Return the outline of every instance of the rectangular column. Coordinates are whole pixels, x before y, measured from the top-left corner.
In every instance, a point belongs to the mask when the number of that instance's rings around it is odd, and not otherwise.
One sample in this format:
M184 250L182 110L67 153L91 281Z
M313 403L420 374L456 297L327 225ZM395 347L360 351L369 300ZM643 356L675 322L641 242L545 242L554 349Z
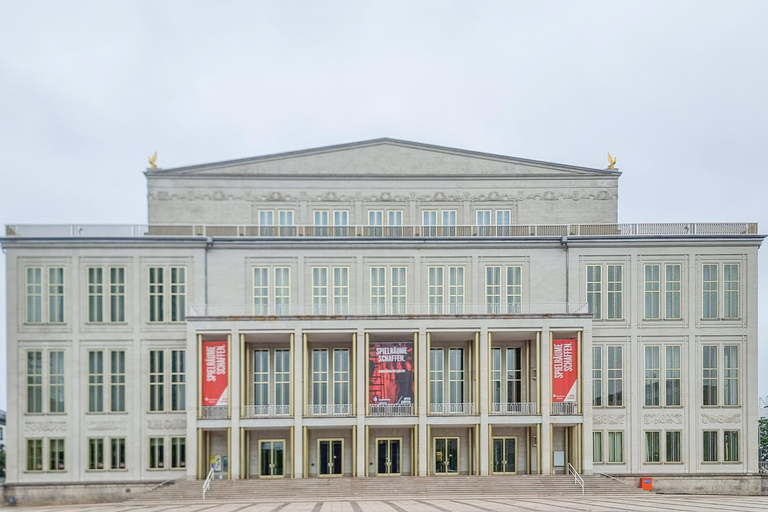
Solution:
M418 333L418 343L415 350L418 350L418 383L417 381L418 405L418 476L427 476L429 445L427 423L427 414L429 410L428 392L429 381L428 364L429 358L428 335L425 330L420 329Z
M291 381L293 386L293 405L292 409L294 417L294 433L293 444L291 448L293 456L293 463L294 473L296 478L305 478L307 469L304 464L305 459L304 452L304 439L305 431L303 427L303 416L305 411L304 402L304 390L306 377L304 367L306 360L306 344L303 333L297 328L292 335L291 342L293 370L291 377Z
M352 434L356 436L356 453L352 454L356 459L355 472L357 477L363 477L366 473L366 453L368 449L366 438L366 432L365 422L367 410L368 398L367 394L368 368L368 344L364 329L360 328L353 338L353 342L357 347L356 353L357 359L354 363L356 366L355 376L359 376L356 380L355 384L356 388L356 398L355 411L357 423L357 427Z
M479 368L480 368L478 380L480 401L479 399L480 422L479 439L479 463L480 475L488 475L489 473L489 420L489 369L490 345L492 338L492 334L487 331L487 328L482 328L479 334Z
M241 394L242 388L243 369L241 363L243 359L242 350L244 341L237 330L229 337L230 353L230 374L229 382L230 396L229 398L231 422L229 437L230 441L229 466L230 474L230 479L240 479L241 471L241 449L240 422L240 416L242 396Z
M540 371L538 376L541 392L540 402L541 406L541 433L539 441L541 458L539 462L539 472L545 475L552 474L553 467L552 454L552 433L550 417L552 402L551 373L552 341L552 334L547 325L542 329L541 336L539 362L539 367Z

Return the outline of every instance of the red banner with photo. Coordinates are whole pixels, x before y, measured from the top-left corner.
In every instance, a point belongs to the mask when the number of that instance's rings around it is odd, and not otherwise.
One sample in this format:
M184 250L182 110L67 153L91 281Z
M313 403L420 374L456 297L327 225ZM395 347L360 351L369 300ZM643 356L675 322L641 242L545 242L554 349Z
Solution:
M202 405L207 406L228 405L228 386L229 382L228 373L228 342L224 341L202 341Z
M381 342L371 344L369 351L369 405L378 405L412 404L414 397L414 373L413 342Z
M577 339L554 339L552 359L553 366L552 389L553 402L577 402Z

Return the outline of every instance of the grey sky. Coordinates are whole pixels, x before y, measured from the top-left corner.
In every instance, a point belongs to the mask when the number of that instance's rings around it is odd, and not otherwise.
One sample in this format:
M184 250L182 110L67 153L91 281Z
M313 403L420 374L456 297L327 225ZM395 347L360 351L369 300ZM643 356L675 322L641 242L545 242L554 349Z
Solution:
M621 222L756 221L767 232L765 145L768 140L768 1L517 2L385 1L208 2L0 1L0 223L146 223L145 157L158 149L160 167L171 167L383 137L387 137L592 167L605 167L607 150L619 157ZM768 279L760 278L760 367L768 368ZM0 354L0 408L6 409L4 349ZM5 297L0 295L0 343L5 344ZM759 256L764 274L768 268L768 247ZM764 372L758 389L768 396L768 377Z

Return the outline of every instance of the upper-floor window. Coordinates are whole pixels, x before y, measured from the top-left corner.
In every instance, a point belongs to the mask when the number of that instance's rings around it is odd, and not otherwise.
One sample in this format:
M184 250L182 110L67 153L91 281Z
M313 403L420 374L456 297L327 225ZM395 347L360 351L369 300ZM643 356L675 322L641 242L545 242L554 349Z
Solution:
M681 319L682 266L678 264L646 264L644 268L645 298L644 319L662 319L662 311L664 319Z
M185 411L186 387L186 377L185 350L169 350L149 350L149 412L180 411ZM170 409L165 405L168 403L167 396L170 390ZM166 363L166 354L170 354L170 364ZM170 375L170 386L168 386L168 375Z
M593 349L593 407L601 407L605 405L611 407L623 407L623 347L611 345L607 346L595 345Z
M676 345L670 345L663 347L655 345L648 345L644 347L645 373L645 406L677 406L681 405L681 347ZM661 396L665 396L662 402Z
M253 267L253 289L254 315L262 316L271 314L284 315L290 314L291 276L290 267ZM270 304L274 304L274 311L271 311Z
M148 268L149 321L154 323L171 322L184 322L186 313L186 267L176 266L164 267L154 266Z
M429 371L430 385L429 392L431 408L431 412L442 412L442 404L464 404L464 390L465 370L464 349L460 347L453 347L447 348L435 347L430 349Z
M48 413L65 413L65 364L63 351L54 350L48 352L47 379ZM37 350L27 351L27 413L43 413L44 387L45 376L43 358L44 352Z
M25 271L26 295L26 323L41 323L45 322L53 324L65 322L64 305L65 276L63 267L26 267Z
M329 236L332 232L334 236L347 236L349 233L349 210L315 210L313 213L315 236ZM332 230L328 227L333 226Z
M490 370L491 384L491 402L492 412L508 412L507 404L518 404L528 399L525 395L522 351L521 347L491 347L491 366Z
M740 431L736 430L723 430L723 462L740 462L740 442L739 444ZM703 462L720 462L719 449L719 431L715 430L702 431L703 451Z
M511 233L509 227L511 224L511 210L476 210L476 224L478 227L478 236L507 236Z
M322 348L312 350L311 382L312 387L311 405L319 407L314 413L323 414L329 412L324 408L331 405L346 406L351 403L350 394L350 364L349 349L345 348L328 349Z
M457 210L422 210L422 224L425 236L455 236L456 232L457 218Z
M285 236L293 234L294 216L293 210L259 210L258 214L259 224L259 236L274 236L276 235Z
M485 279L486 291L485 295L487 308L487 313L517 313L521 312L521 308L523 296L522 271L522 266L516 265L514 266L486 266Z
M465 270L463 266L450 266L446 267L438 266L428 267L428 292L429 314L441 314L445 312L453 314L458 314L463 313L464 309L465 281Z
M589 312L593 314L595 319L623 319L623 265L586 265L586 295Z
M341 315L349 314L349 267L312 267L312 302L313 314L320 315L326 315L330 314Z
M386 314L388 309L394 314L405 314L407 297L406 292L406 281L407 267L370 267L370 301L372 314Z
M380 236L384 235L394 237L402 236L403 232L403 210L368 210L368 226L365 231L368 236Z
M105 322L118 323L125 323L126 277L126 267L87 267L88 286L88 323L101 323Z
M124 350L115 350L107 352L107 361L105 365L105 351L88 351L88 412L103 412L107 409L111 412L126 412L126 359ZM104 393L108 381L109 393Z
M703 264L702 269L702 318L719 318L734 319L740 317L739 298L739 264Z
M722 375L719 371L719 359L720 345L703 345L702 350L702 384L703 406L718 406L720 397L719 389L722 382L722 405L727 406L740 406L740 397L739 388L740 376L739 345L722 345Z
M290 398L290 349L255 349L253 353L253 377L252 404L257 407L264 408L274 405L276 414L289 414Z

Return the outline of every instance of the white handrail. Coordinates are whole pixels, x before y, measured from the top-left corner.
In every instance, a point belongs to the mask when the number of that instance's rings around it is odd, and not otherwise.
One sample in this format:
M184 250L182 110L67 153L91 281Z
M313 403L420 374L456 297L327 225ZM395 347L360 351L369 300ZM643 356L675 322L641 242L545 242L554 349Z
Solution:
M206 493L209 489L214 476L214 469L212 466L207 476L202 488L202 498L204 502L206 495Z
M573 465L569 461L568 466L568 472L574 475L574 484L580 485L582 490L582 495L584 495L585 489L585 485L584 481L582 477L576 470Z

